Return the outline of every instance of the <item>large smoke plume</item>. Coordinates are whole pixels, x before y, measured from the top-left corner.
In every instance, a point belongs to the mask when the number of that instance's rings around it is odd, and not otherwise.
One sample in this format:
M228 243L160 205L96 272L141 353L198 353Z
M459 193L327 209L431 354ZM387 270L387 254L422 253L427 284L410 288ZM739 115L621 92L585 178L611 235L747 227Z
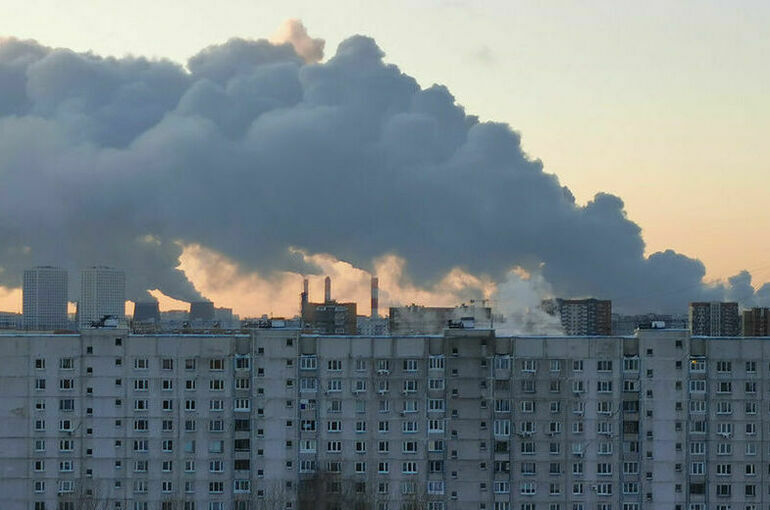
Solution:
M378 257L396 255L406 261L405 276L417 285L432 286L454 268L501 282L514 266L543 276L559 296L593 295L613 299L620 308L638 311L683 309L688 300L735 297L752 304L769 298L770 286L755 294L747 272L723 285L706 285L702 262L668 250L645 258L640 228L627 218L621 198L600 192L583 207L540 162L522 152L519 135L506 124L479 121L464 111L444 86L423 87L383 59L384 54L371 38L355 35L340 44L334 56L322 63L323 41L310 38L300 23L292 20L282 30L279 43L236 39L202 50L184 66L168 61L134 57L108 58L40 46L37 42L3 39L0 48L0 285L18 288L23 268L49 262L75 270L99 262L127 269L130 299L146 299L149 288L186 301L201 297L177 266L183 244L213 248L238 264L241 269L266 275L289 271L313 272L316 268L302 253L326 253L370 271Z

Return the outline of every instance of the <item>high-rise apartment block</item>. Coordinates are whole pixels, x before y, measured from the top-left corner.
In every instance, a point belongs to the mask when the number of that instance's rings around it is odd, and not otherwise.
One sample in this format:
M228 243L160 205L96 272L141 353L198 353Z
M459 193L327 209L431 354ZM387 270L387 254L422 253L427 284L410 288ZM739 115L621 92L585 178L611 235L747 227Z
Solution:
M736 336L740 334L740 323L739 318L738 303L734 302L691 302L689 308L690 330L692 335L697 336Z
M78 305L78 323L81 328L88 327L93 323L97 322L107 316L119 319L125 317L125 275L123 271L105 266L94 266L81 271L81 293Z
M766 508L770 481L769 458L770 342L762 339L690 337L688 330L641 329L632 337L498 337L490 330L447 329L442 335L378 337L303 334L300 330L274 328L229 335L132 335L122 329L98 328L71 335L0 334L0 488L3 510L151 509L226 510L351 508L457 510L550 510L639 509L692 510Z
M67 313L68 293L68 278L67 271L58 267L46 266L40 266L23 272L23 325L25 329L38 331L59 329L68 327Z
M560 317L562 326L566 334L572 336L612 335L612 302L608 300L601 300L593 298L581 299L565 299L557 298L543 302L543 309L550 314Z
M742 332L743 336L770 336L770 308L762 307L758 307L743 311L742 318Z

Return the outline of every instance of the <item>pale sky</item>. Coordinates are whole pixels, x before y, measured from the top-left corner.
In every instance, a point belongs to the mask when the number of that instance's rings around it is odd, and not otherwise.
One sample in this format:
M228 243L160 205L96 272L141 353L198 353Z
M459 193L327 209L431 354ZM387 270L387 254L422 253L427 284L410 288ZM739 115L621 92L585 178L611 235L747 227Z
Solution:
M326 57L331 56L340 40L357 33L372 36L386 53L386 59L425 85L444 83L468 112L487 120L505 121L521 133L525 150L569 186L581 204L601 190L617 194L625 201L630 218L642 227L649 252L671 248L704 261L708 278L724 278L746 268L753 273L755 286L770 279L770 214L766 212L770 163L770 65L770 2L652 1L643 2L593 1L375 1L175 1L0 0L0 36L37 39L42 44L117 56L129 54L168 58L181 62L204 47L234 37L269 38L286 18L301 18L311 36L326 39Z

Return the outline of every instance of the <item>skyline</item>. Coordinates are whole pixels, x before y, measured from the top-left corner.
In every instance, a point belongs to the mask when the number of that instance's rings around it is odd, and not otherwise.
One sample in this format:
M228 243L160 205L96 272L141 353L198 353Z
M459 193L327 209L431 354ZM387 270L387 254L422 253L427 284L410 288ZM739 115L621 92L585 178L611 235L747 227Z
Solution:
M570 144L570 137L564 137L559 144L550 147L544 146L537 150L531 149L530 142L534 148L539 143L537 138L543 134L539 131L545 130L549 122L545 122L542 127L534 126L530 116L524 115L521 120L509 118L508 107L509 102L499 100L499 95L492 94L481 99L477 93L466 90L467 82L454 75L450 76L442 75L442 71L437 70L434 76L425 76L432 67L439 65L438 61L422 66L415 65L414 58L404 53L404 46L410 46L406 40L414 41L408 37L400 44L394 42L385 27L395 24L382 22L382 26L367 26L365 22L359 24L368 30L359 30L374 36L378 44L386 53L385 62L400 66L405 73L415 76L420 84L424 87L428 86L433 81L446 83L451 91L455 96L458 104L465 106L467 114L480 113L482 120L495 120L508 122L522 137L523 150L533 158L542 158L544 165L544 172L549 173L555 173L563 184L567 185L576 198L577 205L585 205L593 193L606 191L618 193L624 202L623 215L628 214L628 218L638 223L643 229L644 248L647 255L657 249L677 249L687 255L694 256L704 262L706 271L706 280L715 277L725 278L734 275L741 269L749 269L753 274L754 278L752 282L756 287L768 279L770 272L770 264L761 264L761 254L765 249L760 238L760 242L741 245L740 249L735 249L736 244L734 235L740 239L755 240L750 231L763 231L763 221L767 221L767 215L762 216L761 203L761 186L752 186L748 180L750 176L744 173L750 171L761 172L766 164L759 157L757 162L761 166L735 169L730 172L731 181L726 180L724 170L718 176L713 172L709 172L700 167L697 176L702 176L704 181L709 183L706 195L699 193L698 183L693 180L693 168L687 168L681 171L673 172L667 167L661 166L660 171L669 172L668 176L655 173L641 175L638 169L627 170L622 162L628 160L629 154L625 155L615 167L617 169L623 168L623 171L616 171L614 176L605 175L600 179L590 172L586 172L577 180L573 172L576 166L585 165L585 160L578 157L571 157L569 165L552 165L548 161L558 161L558 157L567 157L569 151L562 148L575 149ZM237 310L245 305L234 303L228 303L225 293L214 284L208 289L204 289L205 271L200 264L192 261L195 255L201 255L201 250L194 247L196 243L189 243L174 251L188 254L182 259L187 263L186 271L194 282L204 294L224 294L226 299L221 303L225 306L232 306ZM335 39L342 38L340 26L328 28L329 23L311 12L311 8L306 5L302 9L306 10L302 17L313 22L307 24L311 37L321 37L326 39L326 58L321 62L328 62L330 56L333 55ZM448 9L441 9L442 14L436 20L437 24L449 17L455 16L459 12L470 12L483 19L485 23L489 21L489 12L485 9L473 9L459 2ZM500 74L499 46L492 46L496 51L486 52L486 59L482 57L483 53L476 55L475 65L484 60L487 65L486 72L493 78ZM683 243L694 242L696 247L699 242L715 245L725 251L717 263L711 258L710 251L718 248L712 246L699 252L681 247ZM179 62L188 55L182 55L181 48L198 48L189 44L189 38L179 37L173 41L177 46L173 50L164 52ZM736 92L735 99L741 98L746 101L761 100L759 104L751 112L759 122L765 122L767 118L762 118L762 113L766 100L749 94L741 96ZM241 34L255 39L260 37L269 36L277 31L275 27L280 23L272 23L270 16L260 19L260 23L271 22L273 28L262 31L255 28L253 34ZM642 94L639 102L624 102L619 111L623 111L634 106L639 107L644 106L646 101L656 98L654 88L650 88L646 91L653 93L646 96ZM686 198L696 201L696 205L687 205L687 200L682 200L681 183L677 184L684 174L693 181ZM573 111L565 110L560 117L553 117L560 122L576 122L585 117ZM623 84L623 78L629 79L629 75L624 73L626 64L613 61L611 69L616 75L617 80ZM529 112L535 107L540 107L540 112L549 112L553 106L549 106L538 100L529 102L527 106L521 109L516 113ZM737 25L731 28L727 23L721 32L714 32L714 40L727 36L738 29ZM711 16L715 14L708 9L718 9L713 6L707 6L702 10L692 15L714 21ZM607 165L617 160L611 157L588 158L598 166ZM522 67L533 71L532 81L539 78L537 66L517 66L510 72L521 73ZM656 210L646 212L639 208L640 200L650 202L655 206L662 205ZM673 225L673 221L657 224L653 221L646 220L651 213L652 217L657 215L665 219L675 218L677 225ZM423 11L418 12L416 16L418 20L427 13L434 14L438 12L435 7L427 3ZM733 269L721 271L717 268L729 267L728 259L735 261L736 257L742 257L744 261L748 260L757 263L733 262ZM745 40L739 42L746 45L750 42L757 42L750 38L758 34L746 29L743 34ZM519 95L510 96L511 102L522 108L521 102L526 98L526 92ZM712 88L716 82L720 87L726 84L715 81L709 85L703 84L702 95L714 92ZM652 137L658 136L664 137L672 133L666 130L650 130L648 134ZM592 48L597 47L598 41L587 39L579 39L580 32L571 36L576 37ZM254 273L247 268L235 268L237 278ZM740 62L730 62L731 65L738 65L752 58L753 53L749 52L741 55ZM697 202L705 196L711 196L710 207L697 206ZM35 35L32 27L26 26L19 30L21 36ZM703 31L705 26L697 25L701 28L696 29L691 28L678 36L683 37L693 35L693 31ZM533 45L527 48L526 58L534 59L537 52ZM608 143L605 138L604 150L612 152L619 145L612 143ZM758 22L759 17L744 20L751 27L753 22L757 24L756 29L764 30ZM83 45L88 43L84 41L79 41L68 45L76 50L83 49ZM527 87L533 84L517 82L513 89L522 89L531 92ZM684 108L698 106L706 108L713 105L706 101L696 105L680 104ZM50 36L57 32L52 30L49 35L49 40L41 36L37 36L44 45L58 36ZM533 15L533 11L527 11L528 6L524 3L516 5L522 9L522 14ZM739 156L747 157L758 149L759 144L754 144L754 151L743 151ZM738 194L748 198L739 202L730 200L731 196ZM220 35L215 29L204 33L204 37L213 37ZM489 37L493 38L499 35L495 31L497 25L492 23ZM473 48L476 40L469 34L467 44L468 48ZM702 123L701 129L713 129L716 124L712 123ZM644 151L639 151L630 158L639 158L649 155ZM670 239L660 244L656 240L661 235L666 236L670 235ZM11 26L18 21L12 16L7 18L6 25ZM715 43L710 41L703 41L706 47L706 51L710 51ZM632 189L616 188L617 180L624 181L624 185ZM636 58L650 57L651 55L640 49L639 53ZM543 88L541 100L553 91L547 88ZM584 106L578 101L571 101L572 109ZM753 213L746 214L745 209L752 207L761 207ZM600 18L608 13L599 9L595 9L595 13ZM414 53L419 55L423 50L422 45L413 45L412 49L420 49ZM730 110L731 114L747 113L745 109ZM687 219L688 215L692 217L698 216L694 229L692 222L688 223L692 218ZM557 37L552 43L556 48L563 41ZM682 115L681 109L673 109L670 113L674 115ZM589 136L585 132L594 130L575 130L575 134L579 131L581 136ZM689 208L684 216L678 215L676 211ZM640 112L640 117L628 117L632 119L646 119L644 112ZM717 207L717 196L722 196L722 207ZM612 86L614 82L610 79L607 83L610 91L614 90ZM602 95L594 93L594 101L600 101ZM639 28L636 24L632 23L630 31L633 32ZM4 25L0 30L6 35L18 35L5 33L8 28ZM109 45L102 45L105 53L110 53ZM480 90L485 90L483 86L492 86L476 82ZM671 65L666 59L661 57L662 65ZM13 294L0 303L13 301ZM99 54L99 48L91 42L91 47ZM742 86L748 87L752 85L749 79L746 83L742 82ZM576 78L576 74L568 73L567 78L572 79ZM504 80L490 80L499 86ZM434 54L438 56L441 52L434 51L437 47L430 47ZM236 33L240 30L236 25L230 33ZM208 40L203 45L223 41ZM756 47L751 46L754 52L761 48L761 44ZM756 199L751 199L752 193L759 193ZM630 16L629 12L625 12L617 16ZM630 86L629 93L639 91ZM494 117L496 112L490 113L494 109L502 113ZM729 107L729 102L720 104L725 108ZM578 61L584 64L591 63L584 59ZM72 24L63 23L62 27L71 27ZM698 143L706 142L709 138L702 138ZM652 44L652 48L662 43L659 41ZM676 152L671 146L667 154L671 155L671 151ZM747 216L752 219L749 221L741 221ZM426 37L433 36L432 32L428 31ZM357 29L350 29L349 33L355 33ZM721 242L708 242L716 238ZM93 16L98 17L100 12L94 12ZM59 34L58 37L67 37L67 34ZM674 18L668 21L676 25ZM552 133L558 133L559 129L553 129ZM162 11L157 18L163 19ZM547 118L547 115L541 114L540 118ZM218 254L223 256L227 261L227 254ZM187 52L193 52L197 49L188 49ZM725 143L732 143L731 140L725 139ZM743 182L743 187L734 188ZM421 281L412 286L421 286ZM616 37L622 35L618 33L612 33ZM494 108L490 107L488 103L494 103ZM607 125L599 122L598 127ZM120 37L116 37L114 41L120 41ZM601 137L601 129L596 134ZM763 7L757 4L757 10ZM568 37L562 33L559 37ZM681 158L682 154L673 154ZM650 187L655 187L654 191L650 191ZM209 249L218 247L209 245ZM183 29L180 34L187 34ZM653 67L660 74L660 69ZM538 11L541 16L546 13ZM610 112L600 108L599 111ZM458 58L455 52L452 57ZM755 68L754 72L762 73ZM141 55L142 51L134 51ZM160 51L155 55L163 55ZM680 71L685 73L686 67ZM755 134L762 130L754 130ZM748 233L741 229L749 229ZM0 297L4 291L0 289ZM690 43L697 42L694 38ZM227 12L219 14L226 16ZM218 26L215 21L212 26ZM663 89L665 84L659 84ZM559 20L553 19L554 24ZM157 43L158 39L151 39ZM542 61L550 63L548 59ZM752 83L756 85L762 81ZM636 86L643 86L636 82ZM650 82L645 85L651 87ZM290 280L297 280L296 276ZM618 48L612 51L621 51ZM642 24L650 22L645 20ZM468 68L473 68L469 63ZM578 88L578 93L583 89ZM455 40L452 44L458 44ZM586 69L592 69L589 65ZM702 235L698 235L699 229ZM212 254L206 254L210 258ZM718 55L714 53L711 57ZM677 50L682 49L677 46ZM673 193L674 197L669 196ZM676 199L673 203L672 198Z

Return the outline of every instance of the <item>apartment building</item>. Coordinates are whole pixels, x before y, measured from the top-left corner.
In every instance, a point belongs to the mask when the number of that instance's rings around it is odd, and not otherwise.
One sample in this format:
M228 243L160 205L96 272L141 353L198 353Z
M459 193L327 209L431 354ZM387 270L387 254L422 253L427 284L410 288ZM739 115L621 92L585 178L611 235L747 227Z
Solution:
M608 300L601 300L593 298L579 299L557 299L545 300L542 304L543 309L548 313L559 317L565 334L572 336L612 335L612 302Z
M93 266L85 269L81 272L81 290L77 308L78 324L80 328L87 328L94 322L98 322L106 316L121 319L125 317L125 299L126 276L124 271L105 266Z
M3 510L76 510L95 502L116 510L219 510L324 508L529 510L758 509L770 505L770 361L770 343L758 338L692 338L686 330L641 330L633 337L496 337L491 330L446 330L443 335L378 337L306 335L297 330L275 328L230 335L129 335L126 330L102 328L71 335L0 334L0 487Z
M770 308L766 307L756 307L743 311L741 324L743 336L766 336L770 335Z
M689 308L689 314L690 330L692 335L709 336L737 336L741 333L739 309L737 302L691 302Z
M68 297L68 275L66 270L50 266L40 266L24 271L23 280L23 325L24 329L41 331L58 329L68 327L67 309Z

